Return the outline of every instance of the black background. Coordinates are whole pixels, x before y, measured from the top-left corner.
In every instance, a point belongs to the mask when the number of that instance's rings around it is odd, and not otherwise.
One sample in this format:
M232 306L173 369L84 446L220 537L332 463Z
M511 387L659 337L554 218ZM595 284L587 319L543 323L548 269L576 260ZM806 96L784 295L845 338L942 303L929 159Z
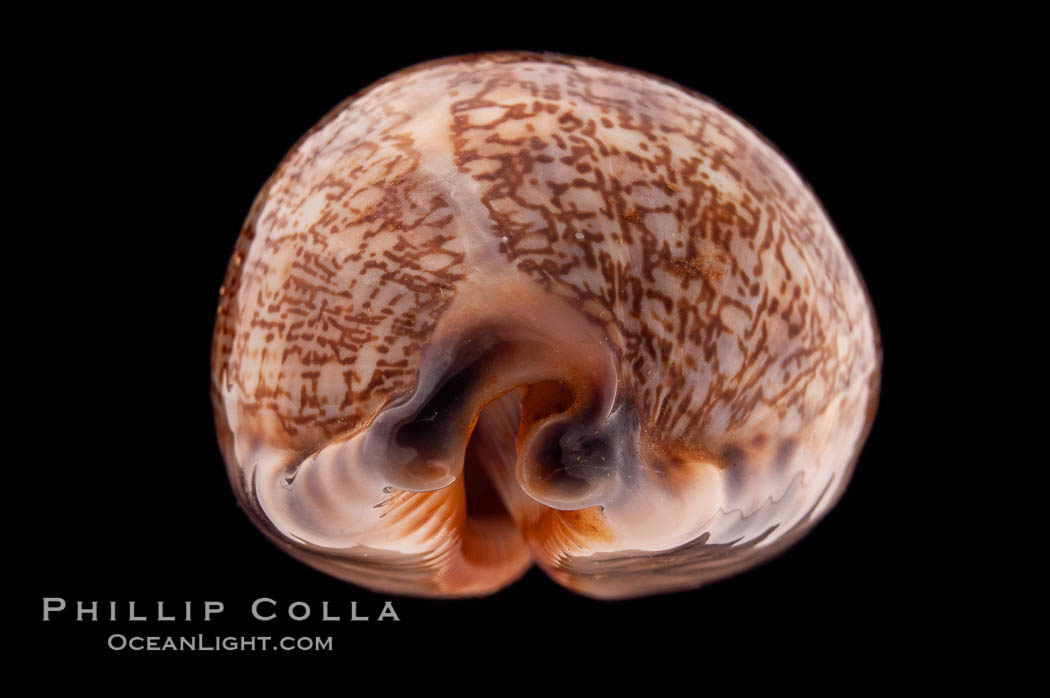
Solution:
M26 113L38 137L27 137L35 235L45 250L28 259L22 290L34 360L23 377L34 385L31 421L48 427L32 437L27 466L19 472L17 545L28 590L9 613L27 626L19 651L122 670L263 662L273 669L295 660L406 679L456 675L507 666L521 682L548 682L556 668L577 676L680 675L723 677L742 685L763 677L807 687L832 675L854 685L902 686L917 679L948 680L936 659L950 659L957 591L945 577L937 458L935 400L946 360L933 346L948 317L927 312L937 300L935 275L948 254L928 241L938 224L939 137L949 128L940 109L970 58L965 49L938 51L905 23L843 20L839 32L817 23L757 30L742 23L708 25L698 15L679 27L624 20L581 30L492 21L471 25L434 18L389 34L347 21L308 35L293 18L280 30L162 31L159 19L149 31L64 34L38 46L37 72L19 75L45 96ZM444 55L505 48L555 51L598 58L667 77L716 99L775 143L811 184L853 254L872 295L886 352L880 409L852 483L838 506L799 544L763 567L696 591L621 602L599 602L572 595L536 571L489 599L438 602L377 595L314 572L268 543L236 506L215 441L208 391L210 342L217 294L238 231L256 192L297 138L346 96L401 67ZM110 632L148 634L333 635L335 657L112 652L104 647ZM42 596L75 600L170 602L221 600L227 610L213 623L74 623L69 612L50 624L39 621ZM259 597L310 602L317 617L322 599L348 617L350 600L374 617L384 599L393 598L400 623L256 622L249 617L250 602Z

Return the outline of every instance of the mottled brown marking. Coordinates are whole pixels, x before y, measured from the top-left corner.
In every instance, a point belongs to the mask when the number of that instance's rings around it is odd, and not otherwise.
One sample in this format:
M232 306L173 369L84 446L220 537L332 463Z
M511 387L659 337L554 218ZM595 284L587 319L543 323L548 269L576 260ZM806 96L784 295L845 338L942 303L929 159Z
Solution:
M719 267L702 258L698 257L689 259L667 259L665 265L670 272L686 279L697 279L716 280L721 279L725 272Z

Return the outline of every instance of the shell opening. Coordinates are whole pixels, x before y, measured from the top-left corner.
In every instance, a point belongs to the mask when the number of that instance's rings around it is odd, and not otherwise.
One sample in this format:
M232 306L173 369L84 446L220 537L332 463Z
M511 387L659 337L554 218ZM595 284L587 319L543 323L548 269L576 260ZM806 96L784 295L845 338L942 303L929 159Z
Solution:
M611 353L592 343L580 342L567 352L563 340L519 325L495 324L450 336L446 342L436 343L424 358L415 389L386 407L369 427L361 449L362 464L396 488L412 492L430 492L449 486L473 461L496 462L514 478L518 488L534 500L551 508L574 510L597 505L617 482L619 472L637 461L638 421L630 401L618 395L617 374ZM490 409L499 414L499 419L481 419L482 412ZM475 453L481 449L501 451L498 457ZM510 489L508 482L502 489L505 499Z

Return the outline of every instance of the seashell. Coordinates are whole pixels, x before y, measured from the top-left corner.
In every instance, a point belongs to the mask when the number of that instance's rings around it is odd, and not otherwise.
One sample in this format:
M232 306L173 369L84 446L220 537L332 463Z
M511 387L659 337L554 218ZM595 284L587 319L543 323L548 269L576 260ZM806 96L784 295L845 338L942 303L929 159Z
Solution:
M696 587L761 563L797 540L834 505L848 482L877 404L881 351L872 309L860 276L817 199L782 156L744 123L699 94L647 74L590 60L544 54L496 53L433 61L398 72L343 102L296 144L258 194L239 237L221 294L212 355L212 392L220 443L236 496L257 525L289 554L325 572L375 590L421 596L451 597L495 593L536 564L558 583L590 597L621 598Z

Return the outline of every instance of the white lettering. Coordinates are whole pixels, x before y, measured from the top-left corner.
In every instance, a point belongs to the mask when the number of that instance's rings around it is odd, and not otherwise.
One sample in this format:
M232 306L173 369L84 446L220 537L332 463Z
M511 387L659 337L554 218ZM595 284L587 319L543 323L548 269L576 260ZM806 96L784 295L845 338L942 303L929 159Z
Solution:
M387 618L391 618L396 621L400 621L400 619L395 611L391 601L386 601L382 610L378 618L379 622Z
M324 601L322 605L323 613L322 621L337 621L341 620L340 616L331 616L329 613L329 601Z
M299 602L294 602L289 606L288 611L289 616L292 620L301 621L307 619L310 614L310 608L305 602L297 601ZM301 615L297 615L293 609L300 606L304 609Z
M77 601L77 621L82 621L84 615L90 614L92 622L97 620L97 608L98 602L96 601L90 602L90 608L86 608L83 601Z
M173 616L164 616L164 601L158 601L158 612L157 621L174 621L177 619Z
M276 602L274 600L264 597L262 597L253 602L252 607L252 615L257 619L261 621L268 621L274 619L277 615L274 613L265 617L259 614L259 606L265 602L275 606Z
M210 621L213 614L223 613L224 609L224 605L223 602L217 601L205 601L204 617L204 621Z
M135 616L135 602L133 601L129 603L129 621L145 621L148 619L144 616ZM132 649L136 649L134 646Z
M46 597L42 600L44 601L43 616L43 621L49 621L51 612L56 612L64 610L66 607L66 603L63 598L55 597Z
M366 616L357 616L357 602L353 601L351 604L351 615L352 613L351 621L368 621L370 617Z

